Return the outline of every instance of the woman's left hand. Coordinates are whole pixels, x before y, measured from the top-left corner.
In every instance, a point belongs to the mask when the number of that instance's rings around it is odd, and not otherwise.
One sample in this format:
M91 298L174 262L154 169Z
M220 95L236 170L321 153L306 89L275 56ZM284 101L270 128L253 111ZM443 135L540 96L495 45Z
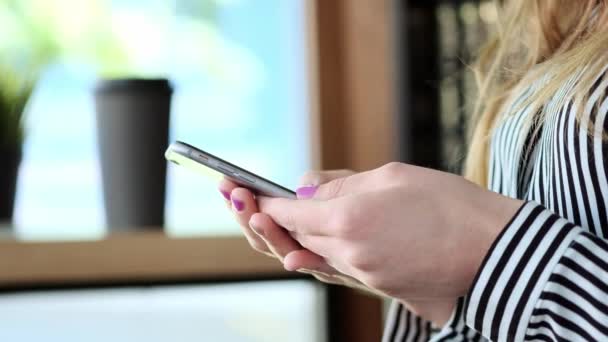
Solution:
M398 163L391 163L377 169L334 180L302 193L313 193L308 200L293 200L262 197L258 199L260 211L271 216L276 223L290 231L292 236L304 247L326 259L329 264L344 274L352 276L369 287L392 297L404 300L421 299L452 298L464 295L470 287L477 270L495 238L523 203L483 189L461 177L447 173ZM298 253L289 253L284 260L285 267L294 270L302 268Z

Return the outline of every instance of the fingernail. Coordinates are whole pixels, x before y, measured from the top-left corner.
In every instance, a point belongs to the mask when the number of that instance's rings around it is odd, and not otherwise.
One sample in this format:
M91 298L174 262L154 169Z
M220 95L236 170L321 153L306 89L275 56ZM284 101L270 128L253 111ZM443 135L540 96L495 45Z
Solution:
M239 210L239 212L244 210L245 206L244 202L234 198L232 198L232 202L234 207L235 207L238 212Z
M297 197L300 199L308 199L313 197L317 190L318 186L314 185L306 185L308 186L303 186L298 188L296 191Z
M230 193L226 192L228 191L220 190L221 193L226 200L230 201L231 198Z
M261 228L254 225L250 223L250 228L256 233L261 236L264 236L264 230Z

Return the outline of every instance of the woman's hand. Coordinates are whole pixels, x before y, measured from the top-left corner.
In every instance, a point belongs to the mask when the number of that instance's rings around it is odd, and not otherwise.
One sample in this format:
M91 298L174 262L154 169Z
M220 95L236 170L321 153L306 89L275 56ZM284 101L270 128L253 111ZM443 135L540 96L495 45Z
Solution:
M481 263L492 243L522 203L483 189L456 175L399 163L390 163L378 169L337 179L308 190L309 200L294 200L260 197L258 202L261 212L270 216L264 216L290 231L292 237L308 250L321 257L335 270L358 280L370 288L403 301L414 300L420 301L443 298L447 300L466 294ZM308 265L308 257L314 254L302 253L300 248L282 250L286 269L296 270Z
M384 295L370 289L357 280L340 272L328 265L324 258L304 248L290 236L288 231L276 224L268 215L257 212L258 208L254 197L249 190L239 187L231 181L225 179L220 184L219 188L225 199L228 207L234 214L251 246L260 252L283 261L287 254L291 254L289 258L298 260L297 271L310 274L322 282L346 286L379 295ZM452 313L456 298L436 300L415 300L403 301L408 309L440 326L444 324ZM309 172L302 177L300 184L304 185L300 190L299 196L305 197L319 185L338 179L354 175L354 171L344 170L336 170L333 171ZM256 233L257 229L261 234Z
M339 272L327 264L322 257L304 248L290 236L289 231L278 226L267 214L259 213L254 196L249 190L240 187L225 178L220 184L219 189L226 200L226 204L233 212L237 221L240 225L249 243L255 250L283 261L285 256L290 253L301 261L297 271L311 274L319 280L328 283L347 286L370 292L372 292L360 282L353 278ZM303 176L300 183L309 187L300 188L305 192L310 186L323 184L332 180L353 175L354 171L344 170L335 170L337 171L310 172Z

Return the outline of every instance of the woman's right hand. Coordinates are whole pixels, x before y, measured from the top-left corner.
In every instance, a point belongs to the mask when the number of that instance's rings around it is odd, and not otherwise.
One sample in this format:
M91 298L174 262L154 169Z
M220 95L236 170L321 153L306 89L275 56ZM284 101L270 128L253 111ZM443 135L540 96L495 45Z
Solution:
M338 271L326 263L324 258L304 248L295 240L291 236L288 231L279 226L267 215L259 212L257 206L254 195L247 189L241 187L227 179L223 179L218 187L226 201L228 208L233 212L236 220L240 225L250 245L259 252L278 259L282 262L285 256L295 250L306 263L305 267L297 271L310 274L321 281L327 283L347 286L368 292L372 292L359 281ZM306 189L305 185L318 185L354 174L351 170L336 170L334 171L310 172L304 175L299 183L303 185L302 189Z
M233 213L251 247L259 252L278 259L282 262L287 254L296 251L300 265L305 266L296 271L313 275L317 279L326 283L346 286L377 295L384 296L372 290L356 279L340 272L326 262L324 258L304 248L291 236L289 232L275 223L270 216L259 212L255 198L251 191L238 185L228 179L224 179L220 182L219 189L225 199L227 206ZM449 300L419 300L403 303L411 311L441 327L449 318L456 302L456 297L453 301ZM352 175L356 172L348 170L334 170L332 171L308 172L301 178L299 191L306 191L307 187L323 184L334 180Z

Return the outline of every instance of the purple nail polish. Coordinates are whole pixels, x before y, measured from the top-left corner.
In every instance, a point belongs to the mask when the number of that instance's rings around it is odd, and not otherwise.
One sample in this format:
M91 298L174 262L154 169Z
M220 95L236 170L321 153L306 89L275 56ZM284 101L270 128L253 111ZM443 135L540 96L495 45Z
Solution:
M221 193L226 200L230 200L231 198L231 197L230 193L227 192L223 190L220 190Z
M308 199L313 197L317 190L318 186L314 185L308 185L298 188L296 191L297 197L300 199Z
M234 198L232 198L232 202L234 207L235 207L238 212L239 210L239 212L244 210L245 206L244 202Z

